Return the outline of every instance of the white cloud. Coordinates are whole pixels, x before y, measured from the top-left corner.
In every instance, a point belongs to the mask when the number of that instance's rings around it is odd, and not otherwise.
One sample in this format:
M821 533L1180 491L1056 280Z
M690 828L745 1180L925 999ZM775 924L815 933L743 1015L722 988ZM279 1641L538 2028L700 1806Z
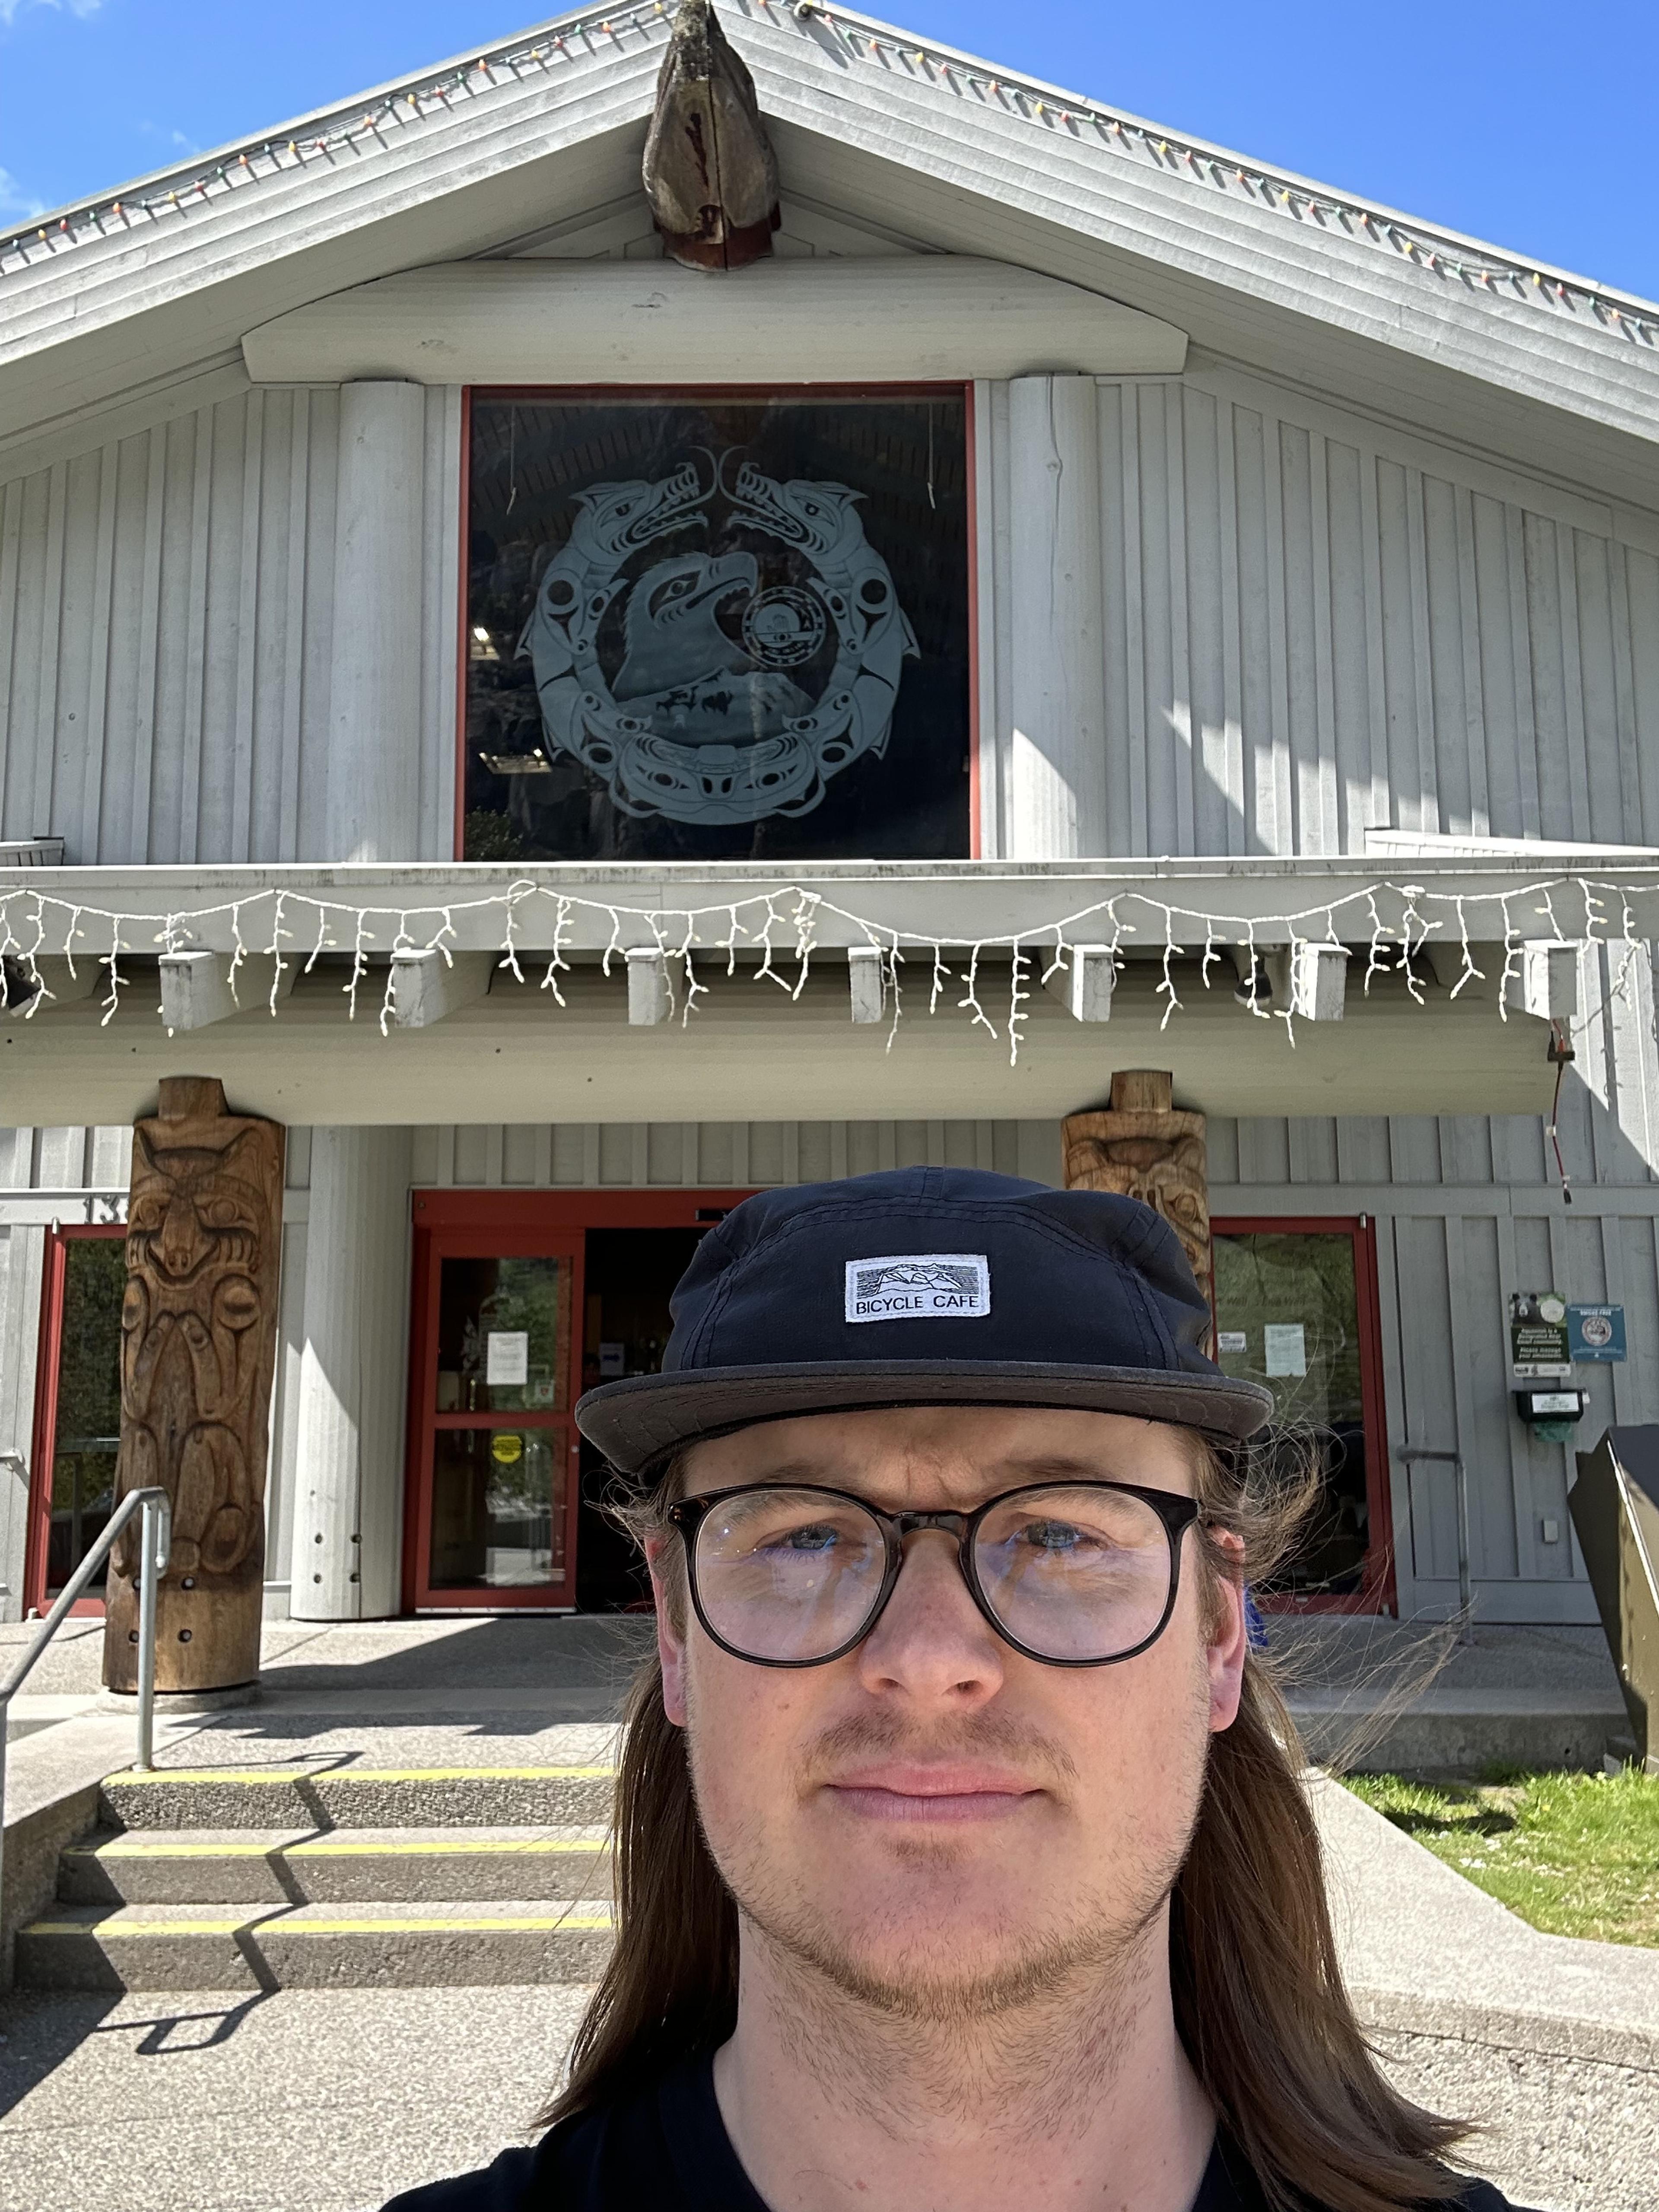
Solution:
M27 220L44 212L45 204L27 194L7 170L0 167L0 221Z
M84 19L98 13L103 0L0 0L0 26L9 26L24 9L33 5L44 6Z

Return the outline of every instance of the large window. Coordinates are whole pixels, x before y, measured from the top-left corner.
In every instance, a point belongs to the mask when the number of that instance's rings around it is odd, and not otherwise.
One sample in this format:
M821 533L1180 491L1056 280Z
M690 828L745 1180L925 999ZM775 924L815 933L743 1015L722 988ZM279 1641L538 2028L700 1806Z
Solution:
M967 856L971 848L968 395L961 386L791 394L472 393L468 434L468 568L461 849L467 860L683 860Z

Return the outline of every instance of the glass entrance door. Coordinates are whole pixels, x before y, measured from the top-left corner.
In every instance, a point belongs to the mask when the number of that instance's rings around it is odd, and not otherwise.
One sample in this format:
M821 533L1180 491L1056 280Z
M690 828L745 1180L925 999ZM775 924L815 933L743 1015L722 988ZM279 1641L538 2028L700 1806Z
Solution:
M47 1610L100 1535L112 1509L120 1425L121 1315L125 1290L125 1232L120 1227L56 1228L49 1233L45 1257L28 1551L25 1576L26 1605L36 1613ZM84 1603L90 1611L102 1607L102 1574L89 1586Z
M1274 1425L1287 1454L1317 1455L1321 1490L1299 1547L1263 1599L1302 1610L1370 1611L1388 1607L1393 1593L1388 1482L1376 1323L1375 1261L1370 1224L1363 1220L1253 1220L1212 1224L1218 1359L1224 1372L1264 1383L1274 1397Z
M574 1604L574 1546L578 1467L577 1437L572 1419L580 1352L581 1255L580 1240L559 1233L434 1230L418 1241L411 1390L416 1463L412 1534L415 1602L420 1608L568 1607Z

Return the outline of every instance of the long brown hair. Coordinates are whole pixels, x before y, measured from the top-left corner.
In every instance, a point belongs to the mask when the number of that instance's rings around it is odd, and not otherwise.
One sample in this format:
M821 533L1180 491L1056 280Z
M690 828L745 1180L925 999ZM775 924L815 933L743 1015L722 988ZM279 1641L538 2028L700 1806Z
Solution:
M1305 1763L1294 1723L1265 1654L1251 1650L1236 1722L1212 1739L1198 1822L1171 1899L1170 1963L1176 2025L1192 2065L1274 2212L1310 2204L1337 2212L1386 2212L1455 2200L1463 2185L1438 2160L1471 2130L1466 2124L1429 2113L1400 2095L1382 2076L1344 1988L1328 1907L1318 1833L1299 1777ZM666 1719L655 1654L635 1679L625 1716L614 1813L615 1949L574 2039L568 2081L542 2117L553 2123L636 2088L691 2051L714 2048L733 2032L738 2002L738 1913L706 1844L696 1809L684 1732ZM1287 1484L1284 1449L1222 1457L1204 1437L1189 1435L1200 1504L1200 1559L1212 1594L1223 1578L1261 1580L1291 1547L1317 1476L1306 1467ZM647 1499L618 1508L618 1516L640 1540L666 1532L665 1509L682 1492L677 1462ZM670 1601L678 1614L684 1601L683 1574L670 1574Z

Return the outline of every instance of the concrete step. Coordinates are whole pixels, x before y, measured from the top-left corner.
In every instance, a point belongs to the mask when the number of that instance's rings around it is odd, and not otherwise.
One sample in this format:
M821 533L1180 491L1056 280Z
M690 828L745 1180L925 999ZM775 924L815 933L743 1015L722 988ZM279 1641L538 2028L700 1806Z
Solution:
M59 1907L16 1933L15 1977L19 1987L35 1990L156 1990L303 1988L473 1987L590 1983L601 1973L611 1945L610 1906L599 1901L559 1905L529 1898L465 1904L373 1902L304 1905L271 1911L171 1905Z
M346 1765L296 1765L274 1767L168 1768L112 1774L104 1780L100 1810L105 1825L121 1830L272 1830L296 1833L368 1827L602 1826L610 1820L615 1775L610 1765L398 1769Z
M124 1830L94 1835L64 1850L59 1864L57 1898L69 1905L331 1904L356 1901L483 1903L501 1899L606 1899L610 1894L610 1855L606 1833L601 1826L508 1826L482 1828L407 1827L326 1832L237 1829Z

